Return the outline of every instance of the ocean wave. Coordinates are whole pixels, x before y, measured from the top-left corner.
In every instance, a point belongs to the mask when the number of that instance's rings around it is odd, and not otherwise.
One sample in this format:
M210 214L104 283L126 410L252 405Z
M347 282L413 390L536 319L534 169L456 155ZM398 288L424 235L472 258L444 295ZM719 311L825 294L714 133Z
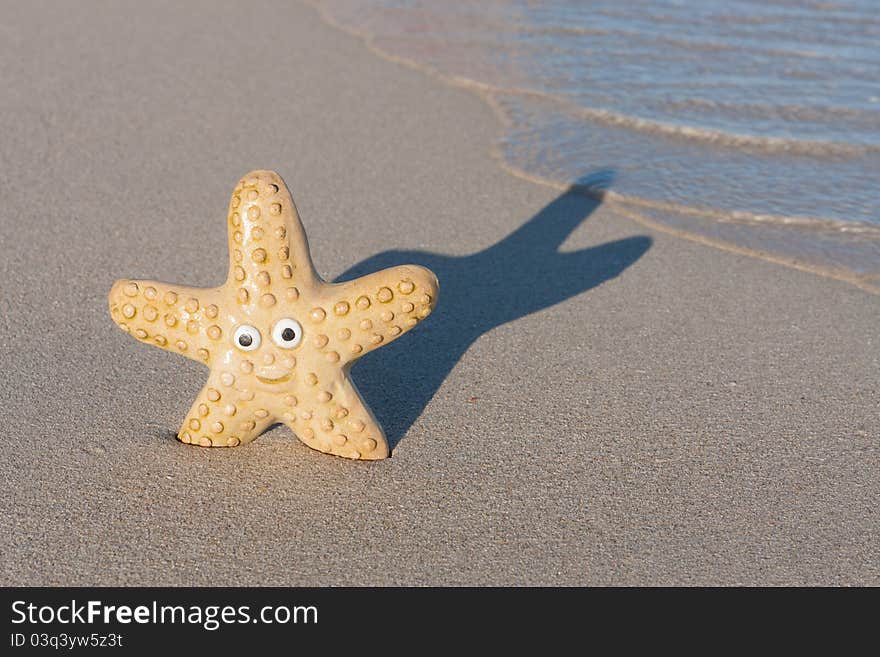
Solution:
M815 217L804 217L758 213L740 210L727 210L715 208L706 208L655 200L608 190L596 189L589 185L573 185L586 192L600 195L607 199L642 207L673 212L718 222L745 225L770 225L794 227L807 230L858 235L880 240L880 226L866 222L846 221Z
M733 116L741 116L745 114L757 118L790 120L806 122L833 122L843 120L861 127L880 130L880 110L869 111L836 105L815 106L779 103L770 103L732 102L694 97L679 97L665 101L666 108L674 110L696 110L727 113Z
M516 29L522 34L531 35L564 36L607 36L613 33L607 30L575 26L566 26L562 25L554 26L542 26L518 25Z
M769 154L780 154L821 158L859 157L869 154L880 153L880 144L854 144L824 140L811 140L795 138L786 138L736 133L699 126L677 124L634 116L610 110L583 106L556 95L534 90L480 84L480 86L499 94L538 97L555 102L565 107L567 113L591 122L665 137L699 142L718 147L724 147Z
M776 59L770 65L760 58L743 60L744 74L722 75L731 58L725 53L704 65L697 50L706 45L704 56L711 58L716 42L654 34L651 25L624 38L620 22L642 27L646 17L634 8L587 12L573 0L553 0L557 14L542 10L538 17L531 2L493 0L492 32L483 36L468 17L469 4L451 2L443 21L420 20L418 2L378 0L376 12L345 0L303 0L313 5L330 24L357 35L378 55L482 96L506 127L506 137L496 145L499 162L511 174L562 190L572 188L604 199L626 215L681 237L813 271L860 285L880 272L880 218L869 172L879 164L880 145L871 138L880 123L880 115L865 104L880 102L865 81L870 77L864 63L877 59L869 50L845 51L845 61L839 61L840 32L817 44L802 39L807 48L797 48L794 29L776 46L750 52ZM582 173L610 163L624 175L611 190L597 182L571 183ZM633 51L605 49L590 56L591 40L581 49L571 36L631 40ZM681 63L664 55L662 47L691 48L694 57L686 60L704 77L698 82L687 66L671 72L664 68ZM835 94L813 92L814 83L795 83L798 75L808 75L841 90ZM792 55L825 67L822 71L779 65ZM417 48L409 38L413 22L421 26ZM693 29L707 29L705 15L694 16ZM381 17L381 36L366 28ZM469 45L467 58L457 50L465 37ZM768 131L770 135L738 131L740 127ZM601 13L617 17L612 21L592 20ZM748 50L760 32L739 45ZM717 43L719 52L728 50L725 36ZM391 5L404 8L400 15L388 11ZM817 208L817 217L798 212ZM796 102L804 89L808 91L803 104ZM503 13L509 4L523 11ZM699 98L699 93L716 94L716 98ZM873 28L862 25L863 37ZM574 11L570 22L563 11ZM595 66L601 77L589 75Z

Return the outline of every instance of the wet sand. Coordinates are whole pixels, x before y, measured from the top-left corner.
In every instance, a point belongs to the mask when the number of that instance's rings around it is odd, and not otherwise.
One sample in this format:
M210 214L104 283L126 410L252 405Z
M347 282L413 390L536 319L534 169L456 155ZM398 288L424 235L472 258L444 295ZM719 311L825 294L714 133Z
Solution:
M309 7L256 2L245 12L233 5L122 4L9 6L0 44L0 191L2 195L0 333L5 450L0 451L2 584L157 585L438 584L879 584L880 556L876 503L880 490L880 355L876 330L880 298L845 283L658 233L594 201L511 177L490 154L501 127L480 98L374 56L358 40L326 26ZM110 322L105 297L114 280L131 275L208 287L225 277L225 212L230 192L240 176L254 168L276 169L289 183L306 226L318 271L328 280L406 261L433 267L442 283L438 308L423 326L359 362L352 375L394 443L393 459L376 463L350 462L309 450L282 427L239 449L204 449L181 444L172 436L207 374L198 364L137 343Z

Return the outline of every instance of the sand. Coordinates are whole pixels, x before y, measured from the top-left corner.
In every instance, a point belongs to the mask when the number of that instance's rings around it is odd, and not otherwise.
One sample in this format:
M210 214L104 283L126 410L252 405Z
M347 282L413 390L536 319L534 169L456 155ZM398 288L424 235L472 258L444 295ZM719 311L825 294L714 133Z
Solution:
M284 3L168 3L8 4L0 41L0 196L3 200L0 317L3 420L0 583L8 585L607 584L880 584L878 527L880 394L879 298L845 283L671 237L617 214L610 206L511 177L490 154L501 127L480 97L372 55L359 40L330 28L307 6ZM395 444L393 458L379 463L350 462L309 450L282 427L239 449L203 449L180 444L172 436L207 374L199 364L137 343L111 323L104 299L114 279L130 276L209 286L225 277L225 208L236 179L254 167L279 170L290 185L308 230L317 267L328 280L407 260L435 268L442 285L439 308L422 327L362 360L352 374Z

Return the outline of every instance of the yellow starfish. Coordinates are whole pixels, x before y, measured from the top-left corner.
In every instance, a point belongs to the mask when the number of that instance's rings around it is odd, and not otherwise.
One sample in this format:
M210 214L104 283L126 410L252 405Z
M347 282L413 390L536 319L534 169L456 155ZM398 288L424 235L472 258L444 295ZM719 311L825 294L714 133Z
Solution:
M413 265L390 268L352 281L336 284L325 283L314 270L304 229L287 187L279 175L270 171L253 171L241 180L232 195L227 223L230 255L228 278L221 287L202 289L142 280L117 280L109 294L110 317L125 331L145 342L208 364L210 375L177 435L185 443L207 446L235 446L252 441L276 421L284 421L309 448L353 459L383 459L390 453L385 435L347 374L352 364L362 356L407 332L431 312L437 301L438 281L430 270Z

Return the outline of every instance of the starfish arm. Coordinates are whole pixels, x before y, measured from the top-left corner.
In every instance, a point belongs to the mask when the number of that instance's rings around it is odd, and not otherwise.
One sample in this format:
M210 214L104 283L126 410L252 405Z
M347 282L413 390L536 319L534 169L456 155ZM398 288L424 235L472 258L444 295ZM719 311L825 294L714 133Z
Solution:
M320 295L322 306L311 310L308 317L315 346L321 349L328 360L335 360L338 354L340 364L346 365L375 349L394 340L414 327L431 313L436 305L439 287L436 276L428 269L413 264L389 268L345 283L324 285ZM322 330L322 324L329 327ZM327 321L322 320L326 313Z
M200 392L193 404L177 435L181 442L209 447L231 447L251 442L266 430L277 419L252 392L240 390L233 386L236 377L230 377L228 372L212 371L206 384Z
M268 309L281 301L298 297L301 292L308 292L318 284L319 280L312 263L306 235L289 190L280 176L273 171L253 171L240 180L231 197L228 216L229 271L227 284L235 293L238 304L256 304Z
M299 398L291 400L296 402L296 406L282 413L282 419L302 442L316 450L351 459L374 460L385 459L389 454L388 443L381 427L345 372L337 369L334 373L330 368L321 373L318 385L301 388Z
M223 348L221 342L228 338L229 327L222 311L222 294L220 289L195 288L143 280L119 280L113 286L109 295L109 306L111 317L116 324L142 342L148 343L204 363L211 363L215 352Z

